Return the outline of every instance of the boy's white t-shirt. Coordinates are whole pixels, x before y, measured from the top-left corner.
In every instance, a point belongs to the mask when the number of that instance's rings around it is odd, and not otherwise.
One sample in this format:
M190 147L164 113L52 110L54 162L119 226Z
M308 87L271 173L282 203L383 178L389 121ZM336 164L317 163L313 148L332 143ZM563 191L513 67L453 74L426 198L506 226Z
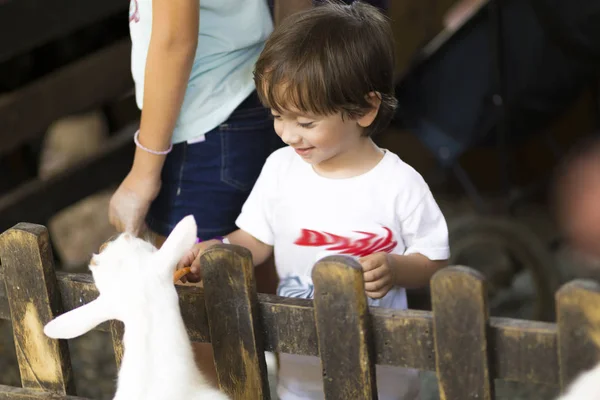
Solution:
M280 280L278 294L287 297L313 298L311 274L314 264L322 257L334 254L346 255L357 258L378 252L405 254L419 253L433 260L443 260L449 258L448 233L445 219L421 175L392 152L386 151L381 161L369 171L361 175L345 179L329 179L319 175L288 146L274 152L268 159L236 222L237 226L264 243L274 246L275 263ZM280 354L279 393L280 399L323 399L322 378L319 360L315 357ZM417 371L377 365L377 382L380 399L418 399L419 381ZM405 288L395 287L381 300L369 300L369 305L398 309L407 309Z

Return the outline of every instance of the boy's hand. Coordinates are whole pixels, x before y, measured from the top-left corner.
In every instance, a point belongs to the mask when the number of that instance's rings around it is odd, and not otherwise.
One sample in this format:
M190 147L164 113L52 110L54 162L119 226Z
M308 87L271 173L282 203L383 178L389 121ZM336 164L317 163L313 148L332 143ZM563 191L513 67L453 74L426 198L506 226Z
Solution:
M201 272L200 257L205 250L216 244L222 243L218 240L208 240L210 241L201 242L194 245L180 260L176 268L177 269L181 269L189 266L192 271L180 279L183 283L190 282L194 283L199 282L202 278Z
M365 290L368 297L375 299L379 299L385 296L393 286L393 272L391 267L389 258L387 253L383 252L379 252L363 257L358 260L363 269L363 276L365 284Z

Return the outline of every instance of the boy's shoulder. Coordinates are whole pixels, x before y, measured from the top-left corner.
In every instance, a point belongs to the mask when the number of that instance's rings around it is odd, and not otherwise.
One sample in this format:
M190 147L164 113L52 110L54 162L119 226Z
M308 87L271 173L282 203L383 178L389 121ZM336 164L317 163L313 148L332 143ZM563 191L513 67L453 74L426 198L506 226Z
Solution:
M386 155L387 161L385 167L378 176L378 185L386 191L387 195L395 199L396 202L409 209L416 207L425 197L431 194L431 189L421 174L413 167L404 161L396 154L388 150Z
M429 187L420 173L410 165L404 161L395 153L386 149L385 162L384 168L382 168L381 175L387 181L401 187L411 186L420 187Z

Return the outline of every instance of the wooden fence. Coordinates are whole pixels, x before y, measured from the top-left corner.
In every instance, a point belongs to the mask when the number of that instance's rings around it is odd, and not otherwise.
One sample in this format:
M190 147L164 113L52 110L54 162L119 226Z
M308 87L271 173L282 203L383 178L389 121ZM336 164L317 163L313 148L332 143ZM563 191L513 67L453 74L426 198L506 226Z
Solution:
M477 272L465 267L451 267L437 273L431 282L432 312L406 310L368 309L361 272L355 261L335 256L320 261L314 268L315 300L289 299L256 293L250 253L242 247L223 245L210 250L203 256L205 288L178 287L182 312L192 341L212 341L220 385L236 399L269 399L269 394L264 351L321 356L327 399L371 399L375 389L374 364L385 364L437 372L442 398L447 400L494 399L494 379L565 387L578 373L593 366L600 358L600 286L590 281L573 281L556 292L557 324L488 317L485 282ZM89 274L70 274L55 272L48 233L44 226L22 223L0 235L1 277L6 286L7 299L0 300L0 319L11 319L23 388L0 386L0 399L48 399L51 391L56 399L76 399L67 342L48 339L42 332L44 324L63 312L80 306L94 299L98 294ZM117 363L122 355L120 323L105 323L96 329L112 333Z

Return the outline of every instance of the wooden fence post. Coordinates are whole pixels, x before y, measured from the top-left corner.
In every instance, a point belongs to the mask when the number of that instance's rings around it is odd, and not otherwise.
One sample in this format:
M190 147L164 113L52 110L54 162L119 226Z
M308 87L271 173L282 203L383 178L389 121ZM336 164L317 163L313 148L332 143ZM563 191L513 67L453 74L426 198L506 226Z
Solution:
M558 336L558 349L560 380L560 385L563 390L581 373L591 368L600 361L600 285L593 281L576 280L566 284L556 293Z
M43 332L44 325L63 311L61 299L57 284L48 232L44 226L21 223L0 235L0 262L4 272L8 301L11 313L14 339L23 388L56 392L62 394L75 394L73 379L67 341L50 339Z
M487 336L489 315L484 277L479 273L467 267L448 267L436 273L431 282L432 301L436 362L436 369L439 385L441 400L464 400L469 399L490 400L494 398L493 378L490 372L489 352Z
M115 357L115 362L118 371L120 367L124 352L123 340L124 330L124 325L121 321L115 320L111 320L109 323Z
M205 303L209 323L211 342L213 347L218 379L221 388L234 399L244 400L249 399L270 399L264 350L258 316L258 300L254 278L254 268L250 252L242 247L231 245L218 245L206 251L202 256Z
M314 310L323 375L325 399L343 399L364 400L377 399L374 358L371 346L370 316L364 286L362 267L354 260L343 256L328 256L319 261L313 269L312 277L315 288L314 303Z

